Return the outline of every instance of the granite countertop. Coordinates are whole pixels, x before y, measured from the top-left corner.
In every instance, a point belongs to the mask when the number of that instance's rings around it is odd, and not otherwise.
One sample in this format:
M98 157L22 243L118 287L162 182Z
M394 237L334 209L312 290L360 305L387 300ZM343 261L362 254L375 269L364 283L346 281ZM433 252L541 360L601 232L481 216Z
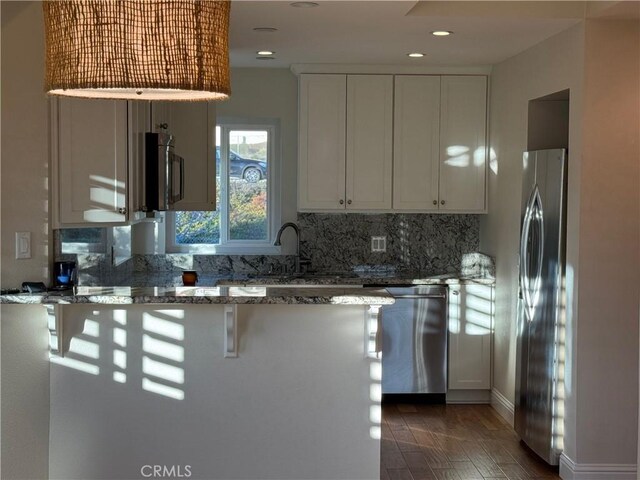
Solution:
M214 280L217 286L281 285L317 285L362 286L368 287L373 286L381 288L402 285L447 285L476 284L493 285L495 281L494 277L479 275L445 274L441 275L425 275L415 272L368 272L356 274L310 274L301 276L289 275L258 275L254 276L238 275L218 278Z
M321 304L344 305L376 305L391 304L395 301L384 289L366 288L355 286L348 287L278 286L255 285L251 286L207 287L76 287L75 291L51 292L40 294L17 294L0 296L0 304L70 304L74 303L93 304L262 304Z

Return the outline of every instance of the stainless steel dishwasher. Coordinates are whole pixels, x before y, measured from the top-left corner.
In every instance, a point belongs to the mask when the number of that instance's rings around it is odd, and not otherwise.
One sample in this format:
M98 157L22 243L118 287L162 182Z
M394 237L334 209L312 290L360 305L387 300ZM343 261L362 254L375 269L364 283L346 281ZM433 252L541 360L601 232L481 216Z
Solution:
M447 384L447 288L442 286L414 286L407 287L391 287L386 289L395 299L395 304L382 307L382 386L383 400L387 401L445 403Z

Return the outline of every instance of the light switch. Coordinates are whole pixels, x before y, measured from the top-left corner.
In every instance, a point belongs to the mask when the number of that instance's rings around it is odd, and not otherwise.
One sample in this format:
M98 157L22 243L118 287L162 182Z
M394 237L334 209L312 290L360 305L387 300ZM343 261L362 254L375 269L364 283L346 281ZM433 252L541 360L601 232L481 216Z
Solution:
M27 259L31 258L31 232L16 232L16 259Z
M371 251L374 252L386 252L386 236L372 236L371 239Z

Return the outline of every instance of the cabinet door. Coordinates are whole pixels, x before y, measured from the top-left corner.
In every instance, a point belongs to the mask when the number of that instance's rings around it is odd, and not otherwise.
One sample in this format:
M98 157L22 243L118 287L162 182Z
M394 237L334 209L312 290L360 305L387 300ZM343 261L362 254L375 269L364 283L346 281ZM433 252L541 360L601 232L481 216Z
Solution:
M216 119L215 114L215 107L213 102L154 102L152 106L154 127L156 131L163 131L174 136L175 153L184 158L184 199L175 203L173 210L186 211L210 211L216 209L215 134Z
M345 141L346 119L346 75L302 75L300 79L299 100L299 153L298 176L298 208L304 210L343 210L345 206Z
M58 104L57 126L58 154L57 189L59 205L59 223L63 225L75 224L116 223L126 222L127 172L127 101L62 98L57 100Z
M394 209L425 211L438 210L439 148L440 100L440 76L395 76L394 133L394 150L393 171L394 175L393 204Z
M347 117L346 150L346 197L347 209L390 209L392 205L393 91L393 75L348 75L347 80Z
M491 389L491 344L493 309L493 287L484 285L461 285L449 287L449 361L448 365L449 377L448 381L449 389Z
M487 150L486 123L487 81L484 76L443 76L441 80L440 173L440 210L450 211L485 212L485 187Z
M145 217L145 212L141 211L144 204L144 185L145 151L145 133L151 131L150 118L150 102L142 101L133 101L128 103L128 118L129 126L128 130L129 136L128 145L128 173L129 177L128 186L128 206L129 220L139 220Z

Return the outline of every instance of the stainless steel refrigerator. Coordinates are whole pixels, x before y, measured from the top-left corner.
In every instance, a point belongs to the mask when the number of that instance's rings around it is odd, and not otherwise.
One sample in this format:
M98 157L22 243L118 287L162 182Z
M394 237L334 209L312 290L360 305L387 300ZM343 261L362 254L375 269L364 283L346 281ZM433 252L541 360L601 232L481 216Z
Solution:
M555 149L525 152L523 158L523 180L521 221L516 368L515 428L522 440L548 464L557 465L562 448L563 415L564 335L565 274L567 157L565 149Z

